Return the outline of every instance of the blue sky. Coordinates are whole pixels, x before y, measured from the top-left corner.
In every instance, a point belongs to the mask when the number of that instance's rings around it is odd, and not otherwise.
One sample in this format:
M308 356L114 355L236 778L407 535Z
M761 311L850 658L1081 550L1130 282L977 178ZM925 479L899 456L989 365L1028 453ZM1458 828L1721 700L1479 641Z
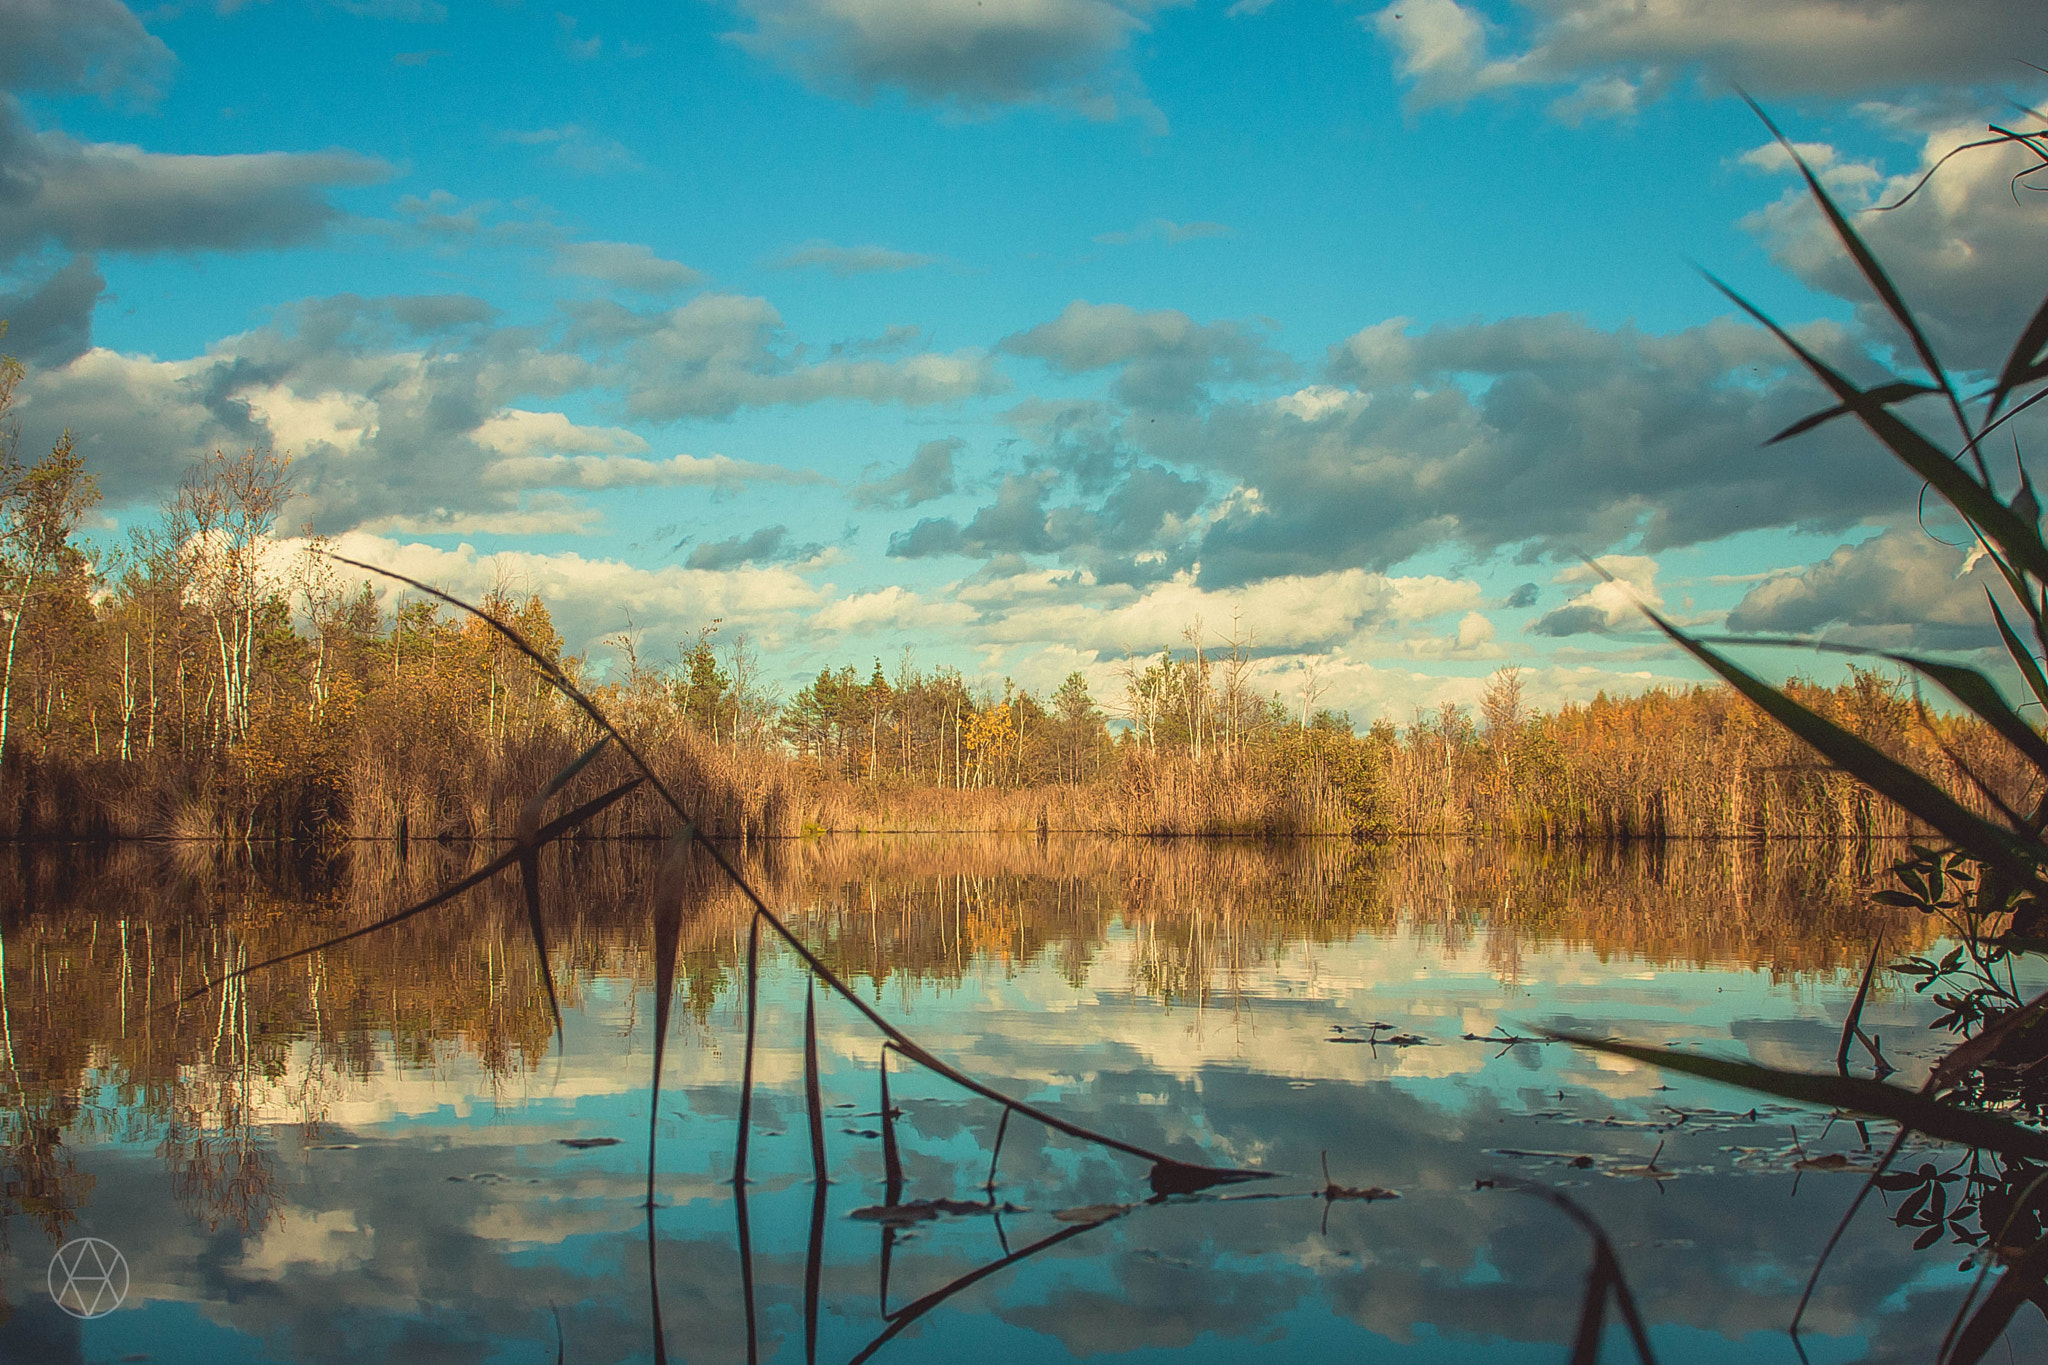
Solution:
M1943 152L2038 97L2039 15L2015 0L1863 5L1804 0L1151 4L1138 0L765 0L667 5L288 0L123 6L116 0L0 0L0 312L29 371L20 420L30 450L72 428L107 490L110 531L146 518L201 451L257 444L293 452L300 493L289 514L365 557L474 593L500 580L544 593L579 649L630 625L655 658L713 618L755 639L784 684L826 663L901 655L1043 687L1080 667L1108 698L1123 658L1234 629L1258 651L1261 684L1296 697L1308 679L1359 720L1474 694L1488 671L1519 662L1539 703L1693 677L1579 561L1595 554L1639 595L1703 627L1805 632L1895 647L1982 648L1980 573L1912 523L1915 488L1846 428L1764 452L1758 442L1819 398L1692 270L1705 264L1843 362L1868 367L1893 344L1730 83L1768 102L1847 205L1881 202ZM2042 203L2006 184L2026 159L1992 151L1957 160L1906 210L1860 219L1958 368L1994 366L2042 291Z

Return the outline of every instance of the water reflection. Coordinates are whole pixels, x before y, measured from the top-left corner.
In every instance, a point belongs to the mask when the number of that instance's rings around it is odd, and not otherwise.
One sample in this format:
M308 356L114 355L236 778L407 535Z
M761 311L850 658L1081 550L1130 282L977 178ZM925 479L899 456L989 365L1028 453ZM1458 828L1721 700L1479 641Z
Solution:
M1375 1351L1415 1359L1564 1358L1591 1247L1555 1209L1505 1190L1512 1177L1566 1189L1607 1227L1661 1351L1693 1359L1791 1356L1778 1330L1855 1176L1793 1169L1801 1152L1862 1153L1854 1130L1811 1115L1551 1047L1470 1040L1563 1022L1816 1069L1826 1066L1876 920L1860 900L1883 851L1687 845L1586 852L1417 843L1385 847L867 839L771 847L748 871L839 974L941 1056L1007 1093L1179 1159L1289 1171L1269 1190L1147 1205L1144 1167L1015 1119L1006 1128L996 1190L986 1189L1002 1111L920 1073L897 1073L882 1104L876 1038L842 1003L819 1001L817 1032L831 1186L814 1188L803 1085L804 972L766 950L749 1189L742 1218L730 1182L741 1061L739 977L749 918L737 898L708 889L681 929L676 1018L656 1120L660 1174L651 1240L643 1212L655 956L644 901L654 850L605 844L549 856L544 910L567 1031L558 1051L523 908L510 886L242 981L181 1012L168 1005L193 984L389 913L487 860L485 851L357 849L321 862L147 848L19 850L0 870L5 1169L2 1355L32 1359L554 1359L605 1361L654 1357L720 1360L764 1359L926 1358L972 1351L1016 1360L1170 1349L1190 1357ZM1932 1358L1958 1276L1882 1224L1853 1239L1808 1314L1814 1359ZM63 1319L40 1288L50 1248L81 1231L121 1245L136 1279L128 1308L90 1324ZM1864 1016L1911 1082L1932 1054L1914 998L1887 991ZM1322 1153L1337 1185L1398 1191L1399 1199L1326 1201ZM891 1200L881 1117L894 1107L902 1187ZM1889 919L1892 945L1926 931Z

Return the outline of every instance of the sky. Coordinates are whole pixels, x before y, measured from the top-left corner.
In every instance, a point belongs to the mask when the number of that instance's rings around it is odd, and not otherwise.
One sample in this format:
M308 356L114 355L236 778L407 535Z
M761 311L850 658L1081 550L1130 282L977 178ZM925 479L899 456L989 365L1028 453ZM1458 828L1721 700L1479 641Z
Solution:
M2048 29L2022 0L1395 0L689 0L663 5L572 0L0 0L0 345L27 364L19 416L28 455L71 430L106 494L97 536L117 545L210 449L289 452L297 490L282 526L332 536L346 553L473 595L499 584L543 594L570 644L604 668L621 631L657 660L709 625L750 638L785 691L827 665L955 665L972 678L1050 689L1077 668L1112 702L1128 659L1236 638L1262 688L1369 720L1476 697L1491 671L1514 663L1540 706L1701 677L1646 631L1639 600L1691 626L1990 656L1984 575L1882 451L1843 422L1769 448L1767 437L1825 402L1779 346L1700 276L1707 269L1863 380L1895 361L1898 342L1738 87L1767 107L1867 235L1959 375L1993 374L2048 285L2048 199L2011 178L2033 159L2007 148L1961 154L1904 208L1878 213L1946 152L2042 102ZM1782 652L1755 661L1775 674L1832 666Z

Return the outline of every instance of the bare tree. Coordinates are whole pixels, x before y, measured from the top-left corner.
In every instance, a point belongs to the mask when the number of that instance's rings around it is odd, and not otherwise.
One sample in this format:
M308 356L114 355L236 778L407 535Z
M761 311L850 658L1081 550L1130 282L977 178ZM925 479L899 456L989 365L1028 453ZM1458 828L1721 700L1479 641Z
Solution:
M266 564L275 522L291 492L290 457L252 446L234 457L218 450L201 460L181 485L166 513L171 539L183 559L190 594L212 627L217 649L222 703L216 736L223 747L245 736L250 722L250 683L254 673L256 620L260 604L270 593L272 576Z
M1317 659L1309 659L1304 664L1304 674L1300 723L1302 730L1307 728L1315 702L1329 690L1329 685L1319 680L1321 661Z
M1512 747L1527 714L1522 699L1521 667L1511 664L1498 669L1490 678L1481 702L1485 741L1494 756L1498 770L1504 774L1508 772Z

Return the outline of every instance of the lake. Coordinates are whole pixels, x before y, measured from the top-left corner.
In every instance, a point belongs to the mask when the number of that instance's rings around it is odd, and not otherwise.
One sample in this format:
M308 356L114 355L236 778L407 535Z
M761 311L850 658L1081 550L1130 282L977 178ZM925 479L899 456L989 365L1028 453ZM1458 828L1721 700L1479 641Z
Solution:
M1535 849L1412 840L1384 845L866 837L770 846L741 860L769 904L862 999L942 1060L994 1089L1127 1145L1199 1165L1257 1168L1273 1177L1155 1201L1145 1161L1011 1117L988 1190L1002 1109L899 1057L888 1063L893 1125L880 1105L881 1037L846 1001L818 993L815 1026L829 1186L814 1186L804 1064L807 970L770 935L763 939L745 1199L732 1185L744 1058L747 906L700 866L684 920L654 1137L656 1209L645 1210L657 970L646 900L659 849L597 844L544 854L541 904L564 1028L558 1045L523 903L509 877L380 933L271 967L178 1004L209 979L388 915L483 864L489 849L362 846L317 856L163 846L11 848L0 868L4 939L5 1200L0 1359L12 1361L911 1361L1566 1360L1579 1320L1594 1243L1544 1192L1561 1194L1606 1232L1660 1362L1797 1360L1784 1328L1823 1244L1892 1132L1552 1042L1511 1041L1556 1028L1827 1072L1876 932L1888 958L1936 943L1925 922L1866 906L1891 850L1787 845ZM1947 1235L1923 1252L1874 1195L1820 1279L1801 1339L1810 1361L1931 1360L1972 1273ZM1942 1051L1931 1004L1881 975L1862 1021L1911 1085ZM86 1320L53 1300L52 1253L87 1235L120 1252L128 1281L119 1307ZM2018 1359L2048 1352L2043 1319L2029 1308L2012 1335ZM1901 1167L1957 1165L1965 1153L1909 1145ZM1604 1360L1634 1359L1625 1327L1610 1309Z

